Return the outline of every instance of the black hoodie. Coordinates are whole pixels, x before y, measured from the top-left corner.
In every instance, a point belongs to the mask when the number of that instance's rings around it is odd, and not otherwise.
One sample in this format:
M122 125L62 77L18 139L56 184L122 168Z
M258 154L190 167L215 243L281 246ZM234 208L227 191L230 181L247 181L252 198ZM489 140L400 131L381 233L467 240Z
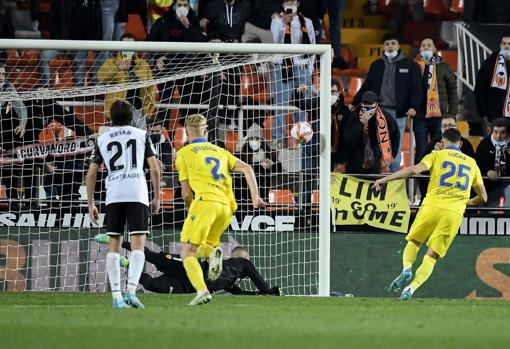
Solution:
M272 14L275 13L280 13L282 9L281 4L281 0L251 0L251 9L249 18L248 22L261 29L270 30L271 26Z
M250 3L245 0L236 0L233 6L228 5L224 0L214 0L209 2L204 12L204 17L209 20L207 31L209 39L219 39L224 42L235 41L241 42L241 37L244 31L244 27L247 20L250 15Z
M151 28L147 41L168 42L204 42L208 39L203 35L199 26L197 17L193 10L190 9L187 17L190 23L189 29L185 27L176 16L174 6L171 6L167 12L155 22Z

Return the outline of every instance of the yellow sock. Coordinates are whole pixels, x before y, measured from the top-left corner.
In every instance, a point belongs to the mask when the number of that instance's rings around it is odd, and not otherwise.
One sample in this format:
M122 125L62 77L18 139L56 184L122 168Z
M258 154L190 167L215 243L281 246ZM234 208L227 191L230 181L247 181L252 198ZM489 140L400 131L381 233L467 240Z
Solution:
M408 241L404 249L403 254L403 269L406 269L412 267L413 263L416 261L418 252L420 248L413 243L414 242Z
M197 250L197 257L203 258L207 258L210 256L214 249L213 247L207 244L203 244L199 246Z
M410 285L414 292L415 291L429 278L433 271L436 261L437 260L427 255L425 255L423 259L423 261L419 268L417 270L414 279Z
M196 257L186 257L183 261L183 265L186 271L188 278L193 286L197 292L202 291L207 289L204 279L203 273L200 265Z

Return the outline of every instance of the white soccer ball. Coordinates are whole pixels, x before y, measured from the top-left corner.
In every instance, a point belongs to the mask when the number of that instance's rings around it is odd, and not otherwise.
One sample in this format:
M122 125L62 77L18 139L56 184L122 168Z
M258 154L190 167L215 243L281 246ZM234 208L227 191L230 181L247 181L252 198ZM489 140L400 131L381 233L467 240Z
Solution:
M294 124L292 128L290 133L292 138L303 144L306 143L310 142L313 136L313 130L310 124L306 122L296 122L298 123Z

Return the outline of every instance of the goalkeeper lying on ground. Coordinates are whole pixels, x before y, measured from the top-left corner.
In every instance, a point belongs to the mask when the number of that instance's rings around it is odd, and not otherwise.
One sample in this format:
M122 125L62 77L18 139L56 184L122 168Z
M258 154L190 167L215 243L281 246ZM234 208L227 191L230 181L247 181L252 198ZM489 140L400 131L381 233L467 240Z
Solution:
M237 295L281 295L279 287L277 286L270 288L249 259L249 253L244 247L238 246L232 250L230 259L223 260L223 270L220 276L217 280L213 281L206 280L207 287L210 292L214 292L225 291ZM155 252L145 247L145 261L155 265L158 271L164 273L160 276L155 278L146 273L142 273L139 283L148 291L159 293L196 293L188 278L181 260L165 252ZM250 278L259 291L247 291L243 290L236 284L238 280L246 278ZM105 234L97 234L94 239L100 243L108 243L108 236ZM121 256L121 266L128 267L129 261ZM200 264L204 271L208 271L208 263L205 261ZM130 242L123 242L122 247L130 251Z

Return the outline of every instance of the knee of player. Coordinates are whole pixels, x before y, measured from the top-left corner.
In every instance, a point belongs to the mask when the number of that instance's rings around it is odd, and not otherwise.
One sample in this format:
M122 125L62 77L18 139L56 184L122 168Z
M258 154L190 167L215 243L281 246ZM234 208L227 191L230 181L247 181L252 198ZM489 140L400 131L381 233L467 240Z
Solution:
M198 246L193 244L186 243L182 245L181 256L182 260L183 260L188 257L195 257L197 253Z

